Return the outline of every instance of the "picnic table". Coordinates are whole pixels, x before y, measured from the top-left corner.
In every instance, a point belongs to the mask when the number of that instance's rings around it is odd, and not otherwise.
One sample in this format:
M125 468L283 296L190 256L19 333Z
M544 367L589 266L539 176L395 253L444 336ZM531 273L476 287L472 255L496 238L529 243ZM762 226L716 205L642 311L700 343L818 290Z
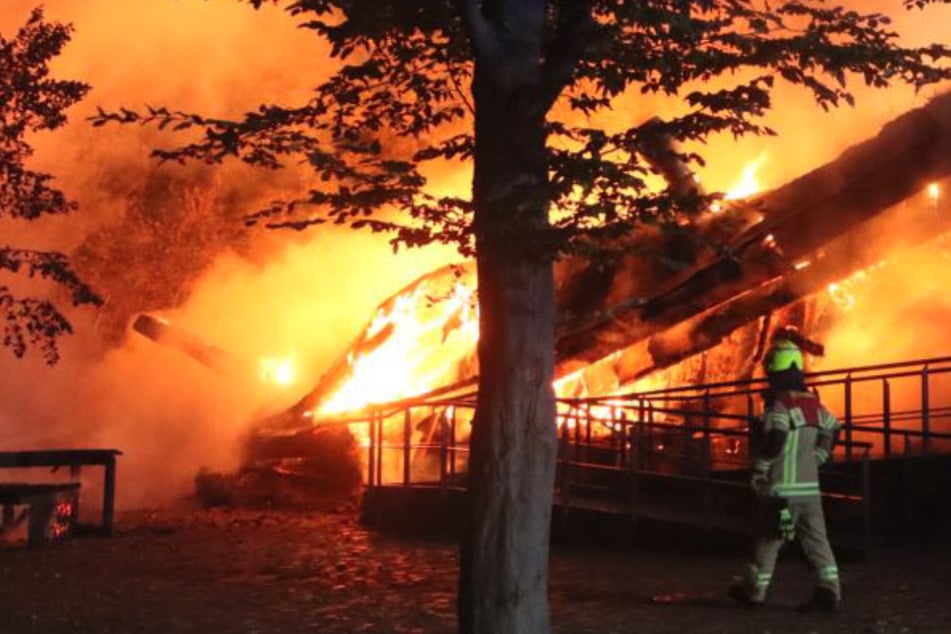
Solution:
M116 473L116 459L122 452L116 449L53 449L49 450L0 451L0 469L12 469L48 467L54 471L68 466L70 481L49 483L13 482L0 483L0 505L2 509L2 531L6 532L20 523L25 517L16 518L15 506L27 506L29 521L28 541L33 546L63 537L78 525L80 480L82 466L98 466L104 469L101 523L88 528L101 535L111 535L113 526Z

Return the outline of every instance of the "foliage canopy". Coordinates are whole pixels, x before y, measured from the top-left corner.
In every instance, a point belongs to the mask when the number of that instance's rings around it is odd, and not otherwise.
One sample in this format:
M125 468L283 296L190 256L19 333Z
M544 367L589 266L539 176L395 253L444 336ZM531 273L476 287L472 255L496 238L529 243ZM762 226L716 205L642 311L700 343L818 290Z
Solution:
M887 15L854 11L815 0L798 0L768 4L752 0L552 0L547 3L544 54L532 99L548 116L550 182L546 194L558 212L545 243L560 253L599 244L646 224L677 228L703 201L687 203L648 186L648 145L659 132L677 141L702 141L717 133L769 135L775 132L761 122L779 81L800 85L825 109L854 101L849 85L857 81L880 88L901 81L919 88L951 77L947 59L951 50L941 43L912 49L901 45ZM416 246L434 241L456 244L466 255L473 252L470 199L428 192L425 166L432 161L468 161L473 156L472 107L468 92L474 62L465 10L475 8L489 25L504 33L499 0L435 0L418 4L393 0L300 0L285 3L288 12L329 43L337 72L316 88L310 101L299 105L268 104L233 121L150 106L147 111L100 112L93 122L143 122L176 129L197 129L201 136L193 143L154 152L160 160L217 162L230 158L272 169L294 160L309 162L321 183L297 199L280 201L250 216L248 222L299 229L326 221L396 233L394 241ZM662 121L633 122L619 130L608 130L598 119L617 105L619 97L637 92L679 96L684 110ZM921 7L935 0L905 0L906 8ZM682 155L688 163L702 164L701 155ZM520 45L514 31L509 45ZM249 0L257 8L268 0Z
M66 122L65 110L83 98L90 86L80 82L50 78L48 63L61 52L70 38L71 28L65 25L46 22L42 10L35 9L25 24L11 40L0 35L0 219L30 221L45 215L65 214L75 209L77 204L51 185L52 176L30 170L25 164L34 152L26 139L28 134L58 128ZM56 343L59 336L72 332L69 322L51 301L30 297L19 297L7 286L0 283L0 311L4 320L2 345L10 348L17 357L23 356L30 345L38 346L48 363L54 363L60 358ZM0 250L0 270L51 280L69 292L73 305L100 303L99 297L72 271L64 254L1 245Z

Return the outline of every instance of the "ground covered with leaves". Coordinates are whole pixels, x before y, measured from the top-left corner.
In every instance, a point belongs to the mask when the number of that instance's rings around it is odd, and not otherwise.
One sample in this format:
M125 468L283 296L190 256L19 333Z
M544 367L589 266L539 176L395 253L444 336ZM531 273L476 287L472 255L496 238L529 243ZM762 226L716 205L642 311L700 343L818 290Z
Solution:
M333 633L452 633L455 627L454 608L458 556L450 539L382 535L363 529L351 507L333 512L222 510L144 511L120 515L115 537L78 539L56 546L28 550L22 543L7 543L0 551L3 590L0 594L0 631L17 633L270 634L310 632ZM782 560L769 607L752 612L726 600L724 590L741 565L742 553L730 548L690 548L597 539L598 543L558 542L552 550L551 599L556 633L834 632L951 632L951 603L948 598L951 545L894 545L877 550L867 562L844 562L845 601L841 613L833 617L797 614L795 606L809 590L809 572L794 555Z

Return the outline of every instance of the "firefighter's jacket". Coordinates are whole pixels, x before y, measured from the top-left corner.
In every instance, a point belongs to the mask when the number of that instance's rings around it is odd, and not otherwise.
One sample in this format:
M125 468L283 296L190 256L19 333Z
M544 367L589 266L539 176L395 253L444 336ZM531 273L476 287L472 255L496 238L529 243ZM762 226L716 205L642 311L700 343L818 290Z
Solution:
M772 403L764 413L761 437L753 451L752 469L755 475L766 476L770 494L792 500L802 500L819 496L818 467L828 459L833 449L836 434L840 425L836 418L822 405L813 393L799 391L778 392Z

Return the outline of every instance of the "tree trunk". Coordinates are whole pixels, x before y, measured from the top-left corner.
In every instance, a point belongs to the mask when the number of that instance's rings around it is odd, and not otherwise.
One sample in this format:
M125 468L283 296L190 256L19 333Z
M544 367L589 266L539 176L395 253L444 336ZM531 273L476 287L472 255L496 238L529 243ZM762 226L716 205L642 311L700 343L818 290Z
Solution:
M548 196L544 117L531 81L500 81L511 76L477 61L474 90L476 112L474 198L480 316L479 366L480 370L477 407L472 431L469 482L470 517L462 546L459 604L459 630L466 634L543 634L549 631L547 595L548 550L556 451L555 400L552 386L554 359L554 290L552 262L540 242L548 225Z

